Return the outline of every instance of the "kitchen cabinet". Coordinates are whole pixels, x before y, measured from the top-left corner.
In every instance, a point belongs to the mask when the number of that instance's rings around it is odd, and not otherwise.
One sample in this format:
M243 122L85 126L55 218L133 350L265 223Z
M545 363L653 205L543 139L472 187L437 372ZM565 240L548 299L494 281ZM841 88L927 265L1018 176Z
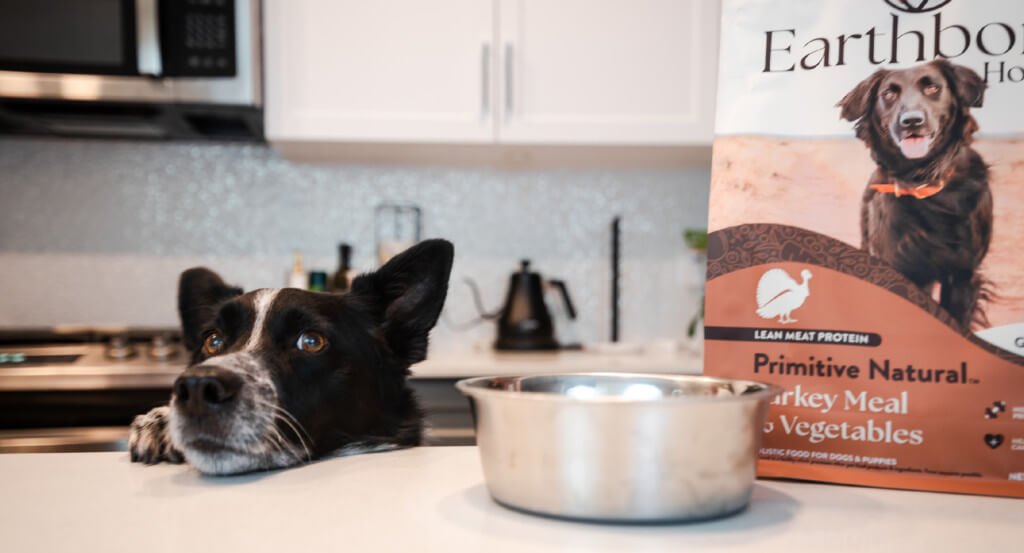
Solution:
M503 70L503 116L498 131L502 143L545 143L702 144L711 142L717 59L719 4L710 0L500 0L499 29Z
M492 142L494 126L491 77L494 10L491 0L432 0L428 2L397 0L268 0L264 3L266 78L265 126L269 140L386 142Z
M289 0L265 1L266 127L270 141L431 144L588 145L670 146L711 144L718 43L719 0L434 0L428 3L397 0Z

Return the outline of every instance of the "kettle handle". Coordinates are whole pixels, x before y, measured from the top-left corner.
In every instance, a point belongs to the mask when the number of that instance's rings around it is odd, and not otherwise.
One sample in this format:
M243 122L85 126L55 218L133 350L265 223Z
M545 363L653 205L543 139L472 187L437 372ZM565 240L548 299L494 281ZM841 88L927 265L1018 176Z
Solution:
M576 310L568 292L567 287L565 282L561 280L549 280L548 282L559 290L563 299L568 316L570 320L575 320L577 316Z

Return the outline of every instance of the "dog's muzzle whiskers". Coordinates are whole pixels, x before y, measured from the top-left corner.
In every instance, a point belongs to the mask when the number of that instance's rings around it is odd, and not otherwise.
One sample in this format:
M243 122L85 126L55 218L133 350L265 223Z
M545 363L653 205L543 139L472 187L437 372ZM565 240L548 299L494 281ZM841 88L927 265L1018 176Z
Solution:
M261 407L268 408L271 416L267 426L275 433L267 435L282 441L289 446L289 452L294 456L296 461L311 461L313 457L311 448L313 441L311 437L297 418L284 408L274 403L260 399L255 399L255 403ZM297 445L301 447L304 459L300 459L295 445L288 442L274 423L279 420L293 432L299 441Z

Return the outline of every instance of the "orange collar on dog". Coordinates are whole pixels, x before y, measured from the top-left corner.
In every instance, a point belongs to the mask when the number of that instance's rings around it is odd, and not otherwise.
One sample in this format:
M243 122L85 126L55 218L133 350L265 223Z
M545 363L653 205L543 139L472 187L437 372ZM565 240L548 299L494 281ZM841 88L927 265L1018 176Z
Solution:
M942 178L939 179L936 184L925 183L913 188L908 189L901 187L898 183L890 184L876 184L870 185L870 188L882 194L894 194L897 198L903 196L911 196L917 199L924 199L933 196L943 190L955 168L951 167Z

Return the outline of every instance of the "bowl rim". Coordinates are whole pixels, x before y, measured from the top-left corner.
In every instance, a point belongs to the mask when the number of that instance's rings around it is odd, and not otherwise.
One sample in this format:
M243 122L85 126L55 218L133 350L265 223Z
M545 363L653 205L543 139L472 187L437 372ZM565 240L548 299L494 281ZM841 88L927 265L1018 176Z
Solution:
M580 404L671 404L747 402L773 398L784 392L783 388L777 385L760 381L709 376L662 373L598 372L566 372L520 375L500 375L484 376L461 379L455 383L455 387L464 394L471 397L494 398L503 398L528 401L562 402ZM756 385L764 388L748 394L721 396L686 395L651 398L634 398L618 396L607 396L592 398L580 398L552 392L522 392L482 387L481 383L498 379L526 379L552 377L578 377L592 377L635 378L706 383L722 383Z

